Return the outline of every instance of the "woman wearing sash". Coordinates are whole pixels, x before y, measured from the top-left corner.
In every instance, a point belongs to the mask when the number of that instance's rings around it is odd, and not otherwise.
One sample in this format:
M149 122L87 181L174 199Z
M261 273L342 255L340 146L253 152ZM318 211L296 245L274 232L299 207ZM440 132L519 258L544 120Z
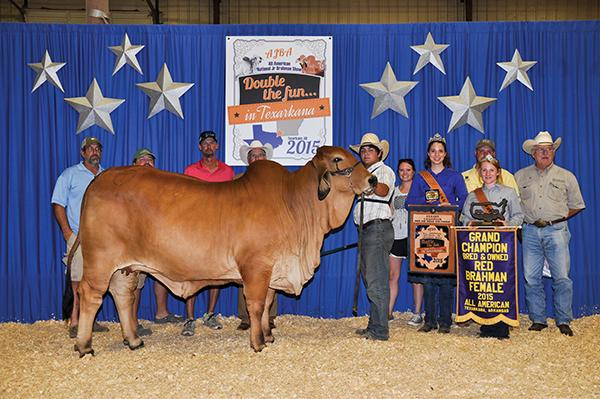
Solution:
M499 218L493 223L497 224L511 226L519 226L523 223L524 216L517 193L513 188L502 185L501 168L498 160L488 154L485 158L477 163L476 168L481 177L483 182L483 186L469 193L464 205L462 213L463 221L464 225L475 225L477 224L470 212L471 203L478 203L491 202L499 204L504 200L508 202L504 208L500 208L499 211L503 211ZM509 326L502 321L492 325L482 325L480 328L480 337L492 337L500 339L509 338ZM483 212L488 213L492 211L491 207L483 207Z
M427 158L425 162L425 169L416 175L406 200L406 205L457 205L460 211L468 193L462 175L452 168L450 157L447 152L445 139L440 135L436 133L429 141L427 149ZM455 281L455 277L440 275L427 274L421 276L424 288L425 322L418 332L429 332L439 327L438 333L450 333L451 319Z

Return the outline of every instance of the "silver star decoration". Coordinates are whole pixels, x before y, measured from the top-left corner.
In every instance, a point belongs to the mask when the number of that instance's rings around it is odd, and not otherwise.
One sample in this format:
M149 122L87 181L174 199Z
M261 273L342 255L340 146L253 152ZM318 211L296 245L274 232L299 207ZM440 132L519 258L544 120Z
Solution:
M80 114L77 127L77 134L93 125L97 125L113 134L114 132L112 122L110 117L110 113L124 102L124 99L116 99L104 97L98 84L95 78L94 78L87 92L85 97L71 98L66 98L65 101L71 105Z
M443 63L439 55L450 46L447 44L437 44L435 43L431 33L429 31L425 43L421 45L410 46L413 50L417 52L420 56L414 71L413 75L415 74L430 62L433 65L444 74L446 74Z
M142 45L132 45L128 36L126 32L122 44L119 46L112 46L108 48L117 56L115 64L114 70L112 74L114 76L126 63L132 67L139 73L143 75L141 67L135 55L142 50L146 46Z
M59 70L67 64L65 63L58 63L52 62L49 54L47 50L46 50L42 59L40 63L28 63L28 66L38 73L35 80L33 88L31 92L35 91L38 88L47 80L64 93L64 90L59 79L57 75L58 70Z
M533 92L533 88L526 72L535 65L538 61L523 61L519 52L516 48L512 58L511 62L499 62L496 64L507 72L501 87L500 92L507 87L516 80L517 80L523 84Z
M405 117L408 117L406 106L404 98L419 82L407 81L397 81L395 75L389 62L388 62L379 82L360 84L360 87L366 90L369 94L375 98L371 118L371 120L389 108L398 113Z
M448 131L449 132L465 124L468 124L484 134L484 129L482 119L482 112L497 100L495 98L481 97L476 95L469 77L467 77L459 95L457 96L437 97L443 104L453 112Z
M179 98L192 87L195 83L181 83L173 81L166 63L165 62L155 82L140 83L136 84L146 94L150 97L150 102L148 119L166 108L167 110L183 119L184 118Z

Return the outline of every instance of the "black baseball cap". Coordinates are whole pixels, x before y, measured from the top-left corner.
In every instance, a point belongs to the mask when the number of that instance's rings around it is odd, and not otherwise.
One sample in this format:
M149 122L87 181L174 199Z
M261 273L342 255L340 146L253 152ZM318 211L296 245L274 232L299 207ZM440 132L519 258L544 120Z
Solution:
M199 144L201 144L203 140L208 139L206 138L211 138L215 140L215 142L218 142L216 133L215 132L210 130L206 130L206 131L201 132L199 138Z

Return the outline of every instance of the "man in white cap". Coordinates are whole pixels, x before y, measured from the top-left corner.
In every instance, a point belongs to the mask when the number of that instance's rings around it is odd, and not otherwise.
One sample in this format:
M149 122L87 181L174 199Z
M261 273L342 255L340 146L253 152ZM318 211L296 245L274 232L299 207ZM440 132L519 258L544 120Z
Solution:
M55 217L61 229L64 238L67 244L66 252L63 261L66 266L68 255L77 237L79 226L82 199L88 186L97 175L103 171L100 161L102 154L102 145L96 137L85 137L81 143L80 154L83 159L81 162L66 169L61 173L56 182L51 200ZM73 296L73 303L70 316L69 335L72 339L77 336L79 312L79 297L77 291L83 272L83 261L80 245L74 253L71 263L70 273ZM93 332L105 332L109 329L94 322Z
M242 145L240 148L240 158L247 166L257 161L262 160L270 160L273 155L273 149L270 143L264 145L258 140L253 140L250 145ZM247 305L245 299L242 287L238 291L238 314L241 321L237 329L240 330L246 330L250 328L250 320L247 309ZM277 314L277 296L276 294L269 312L269 319L271 329L275 328L274 320Z
M544 259L548 260L553 282L555 321L561 333L571 337L573 334L570 323L573 317L572 307L573 283L569 277L570 265L569 243L570 237L567 220L585 208L577 179L571 172L554 164L555 152L561 143L561 137L554 141L548 131L540 131L534 139L523 142L523 150L532 156L535 164L520 170L514 175L520 189L522 208L525 215L522 234L523 258L526 298L531 322L530 331L541 331L547 327L545 293L542 278Z
M365 285L370 306L369 320L366 329L359 329L355 332L367 339L376 340L389 340L388 312L390 292L389 287L389 256L394 240L390 202L395 184L395 172L383 163L389 152L389 143L385 140L380 141L377 135L373 133L365 133L360 143L349 148L359 154L362 162L369 172L377 177L378 182L372 194L364 196L364 202L359 201L354 210L354 221L357 226L363 225L360 270Z

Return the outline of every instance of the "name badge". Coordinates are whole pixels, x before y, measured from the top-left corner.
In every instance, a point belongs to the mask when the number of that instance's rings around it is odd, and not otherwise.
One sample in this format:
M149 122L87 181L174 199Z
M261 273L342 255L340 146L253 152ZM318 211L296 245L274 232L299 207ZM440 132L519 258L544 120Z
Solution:
M439 201L439 192L437 189L433 189L431 190L427 190L425 193L425 198L427 202L434 202Z

